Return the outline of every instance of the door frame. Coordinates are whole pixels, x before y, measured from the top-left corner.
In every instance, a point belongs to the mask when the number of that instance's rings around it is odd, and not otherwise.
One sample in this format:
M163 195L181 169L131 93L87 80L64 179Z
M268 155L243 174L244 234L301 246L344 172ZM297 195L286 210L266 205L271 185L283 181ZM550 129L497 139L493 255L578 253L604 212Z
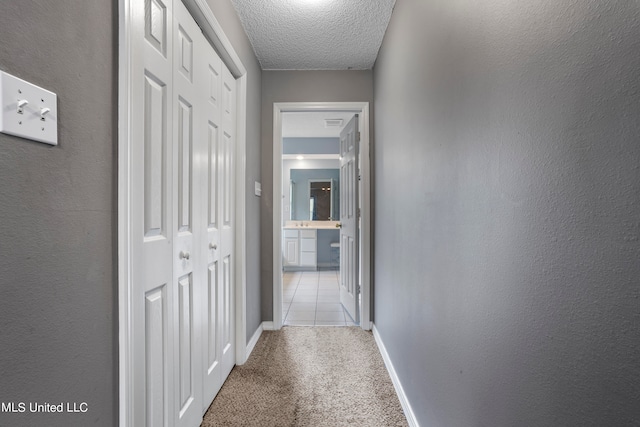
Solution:
M135 6L145 0L118 0L118 10L119 14L118 29L119 44L118 51L119 68L118 73L118 228L118 283L119 387L119 425L123 427L133 426L132 409L138 402L132 392L132 373L133 367L131 314L132 300L132 247L130 201L133 196L131 177L131 153L132 147L130 114L132 109L132 97L134 81L132 77L132 58L140 53L133 39L144 32L144 17ZM245 364L247 358L246 321L246 180L246 127L247 95L247 71L209 6L205 0L181 0L237 81L237 109L235 162L236 166L235 181L235 264L235 357L237 365Z
M359 115L360 143L360 171L362 187L360 199L361 220L360 247L361 300L360 325L363 330L371 330L372 325L371 316L372 297L371 290L371 189L370 156L370 115L368 102L282 102L273 104L273 280L273 326L276 331L283 326L282 315L282 205L282 114L288 112L339 111L352 112Z

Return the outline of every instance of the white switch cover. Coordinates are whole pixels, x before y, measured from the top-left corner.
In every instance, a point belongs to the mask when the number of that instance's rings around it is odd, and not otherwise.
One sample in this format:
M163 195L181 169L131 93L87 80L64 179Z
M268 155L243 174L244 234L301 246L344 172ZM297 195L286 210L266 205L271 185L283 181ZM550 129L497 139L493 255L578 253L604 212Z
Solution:
M57 133L57 98L56 94L4 72L0 71L0 99L2 111L0 115L0 132L56 146L58 142Z
M261 183L259 182L255 182L255 195L257 196L261 196Z

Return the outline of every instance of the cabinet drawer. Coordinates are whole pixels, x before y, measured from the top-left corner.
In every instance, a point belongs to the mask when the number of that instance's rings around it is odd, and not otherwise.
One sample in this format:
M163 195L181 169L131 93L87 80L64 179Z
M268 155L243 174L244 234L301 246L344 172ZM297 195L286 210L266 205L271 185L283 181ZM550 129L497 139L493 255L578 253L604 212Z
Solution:
M316 253L314 252L301 252L300 255L300 261L299 265L302 266L316 266Z
M315 239L316 237L316 230L300 230L300 237L303 238L311 238Z
M298 236L298 230L284 230L284 237L287 238L297 238Z
M301 238L300 241L300 248L301 252L316 252L316 239L306 238Z

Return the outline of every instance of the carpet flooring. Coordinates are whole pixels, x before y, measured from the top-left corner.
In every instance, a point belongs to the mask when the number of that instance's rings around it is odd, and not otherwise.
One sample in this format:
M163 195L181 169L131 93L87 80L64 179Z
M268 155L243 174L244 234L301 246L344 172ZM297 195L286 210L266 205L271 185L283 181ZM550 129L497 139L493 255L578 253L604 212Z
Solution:
M312 427L365 426L369 427L408 426L389 376L372 334L357 327L299 327L287 326L279 331L264 331L246 365L235 367L205 415L201 426L243 426L280 427L307 426Z

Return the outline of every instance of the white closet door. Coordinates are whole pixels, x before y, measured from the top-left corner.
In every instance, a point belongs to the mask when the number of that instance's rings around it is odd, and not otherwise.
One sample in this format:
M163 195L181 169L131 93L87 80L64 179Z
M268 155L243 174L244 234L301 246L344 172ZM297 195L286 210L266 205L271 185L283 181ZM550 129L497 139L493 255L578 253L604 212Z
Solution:
M202 198L206 205L206 213L203 217L206 230L206 238L203 242L206 255L206 288L203 306L205 315L203 331L203 352L204 368L203 381L204 398L202 411L204 412L221 387L223 381L222 370L222 340L220 329L222 323L221 310L223 297L222 256L221 226L222 222L221 207L222 174L221 143L222 127L221 122L222 100L222 62L213 49L207 49L202 56L202 80L198 83L204 96L203 101L204 114L203 120L206 127L205 146L206 181L202 188Z
M203 413L219 390L235 363L234 294L234 261L233 257L235 230L233 221L235 200L234 164L235 154L235 80L212 48L207 43L207 49L203 49L202 54L204 75L198 85L201 89L204 112L203 127L206 131L205 140L205 147L202 158L206 160L206 171L203 175L207 182L201 187L204 192L202 199L206 204L203 217L203 227L206 229L204 247L207 262L204 268L206 276L206 288L203 306L205 325L203 329L204 390Z
M145 22L144 30L134 35L135 47L143 55L134 55L132 69L136 75L133 80L131 203L132 264L133 392L136 403L133 408L133 426L199 426L205 411L235 364L234 285L234 244L236 87L235 81L180 0L135 0L136 17Z
M235 364L235 297L235 268L234 250L235 228L234 220L235 210L235 164L236 140L236 81L226 67L222 67L222 84L221 88L222 104L221 118L222 128L220 143L220 158L221 162L220 173L221 188L220 193L220 208L221 228L220 232L221 250L220 254L222 275L220 314L221 318L220 332L222 341L222 374L225 379Z
M198 426L202 417L201 332L201 315L200 304L204 278L201 270L194 268L205 255L198 244L203 236L201 199L194 189L201 187L201 168L197 161L204 132L202 121L203 112L200 92L196 77L201 71L197 53L204 47L201 31L181 1L174 1L173 37L174 41L172 110L174 126L173 137L174 160L173 164L174 212L174 277L173 282L175 289L173 327L175 339L174 354L174 390L175 426Z
M173 426L173 410L171 406L174 388L172 367L174 363L172 323L175 297L173 266L174 203L173 192L173 122L171 101L173 93L173 79L172 68L173 48L172 3L159 0L147 0L136 4L136 17L144 21L144 31L135 35L139 54L133 57L132 94L134 102L131 112L132 135L131 162L131 198L132 274L131 305L133 349L132 390L137 403L133 408L133 424L137 426Z

